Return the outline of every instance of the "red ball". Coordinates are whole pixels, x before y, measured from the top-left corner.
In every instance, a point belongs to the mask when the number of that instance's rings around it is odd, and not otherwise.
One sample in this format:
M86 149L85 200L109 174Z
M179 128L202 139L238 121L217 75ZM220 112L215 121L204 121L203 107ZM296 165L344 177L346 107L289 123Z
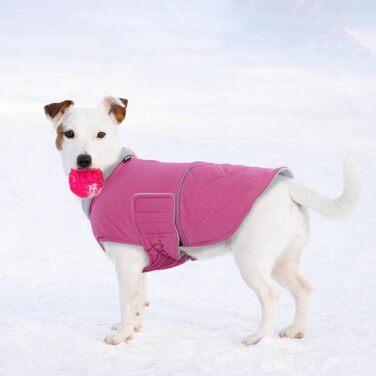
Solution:
M98 169L76 170L72 169L69 175L69 183L71 191L75 194L81 198L93 197L99 194L103 187L104 181L103 175L102 171Z

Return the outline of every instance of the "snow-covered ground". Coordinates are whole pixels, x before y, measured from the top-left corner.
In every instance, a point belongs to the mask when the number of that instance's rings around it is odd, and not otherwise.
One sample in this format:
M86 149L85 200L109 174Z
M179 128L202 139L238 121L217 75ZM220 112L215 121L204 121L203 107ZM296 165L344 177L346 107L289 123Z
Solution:
M374 375L376 371L376 214L376 120L376 8L373 1L275 1L105 2L0 1L0 208L0 375L214 375ZM123 127L124 144L135 150L140 157L172 161L203 160L265 166L287 165L294 171L296 179L334 197L341 188L341 161L347 150L351 149L363 169L363 199L357 212L343 224L333 224L312 212L312 235L303 260L303 270L315 288L307 337L301 340L270 338L253 347L245 348L240 339L254 331L260 317L258 301L241 279L230 254L205 262L188 263L172 270L149 273L149 301L143 329L131 343L111 347L101 341L118 317L117 286L112 264L99 249L78 203L69 190L54 144L54 131L44 118L42 108L45 103L71 98L79 105L91 106L107 93L129 98L129 112ZM292 321L293 300L282 290L277 330Z

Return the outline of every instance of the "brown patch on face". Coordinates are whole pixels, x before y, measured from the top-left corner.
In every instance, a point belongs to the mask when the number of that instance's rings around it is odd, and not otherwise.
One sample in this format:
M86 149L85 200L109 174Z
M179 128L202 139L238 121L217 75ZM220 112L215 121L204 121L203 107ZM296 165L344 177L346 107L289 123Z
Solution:
M57 103L52 103L45 106L44 107L45 114L49 116L52 120L53 119L59 114L64 114L65 110L72 105L74 105L74 102L70 100L65 100L65 101Z
M59 150L62 150L62 146L64 141L64 128L63 124L60 124L57 128L56 132L57 132L56 138L55 141L56 148Z

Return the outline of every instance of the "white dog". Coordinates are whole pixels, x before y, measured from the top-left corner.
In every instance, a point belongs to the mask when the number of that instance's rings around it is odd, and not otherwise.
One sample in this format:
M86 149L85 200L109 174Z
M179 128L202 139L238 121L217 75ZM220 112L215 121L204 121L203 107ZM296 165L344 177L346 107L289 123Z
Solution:
M294 297L296 307L294 320L291 325L280 331L280 336L294 338L303 338L307 322L307 311L312 290L310 284L299 272L300 255L307 241L309 230L307 208L317 211L329 219L334 220L343 218L353 210L360 194L360 181L356 165L347 157L343 165L344 179L343 195L335 199L329 199L307 188L284 176L277 176L267 191L257 200L252 209L252 214L247 216L236 233L229 240L216 245L196 248L182 248L185 252L197 259L219 254L226 248L232 250L241 275L248 286L257 294L262 310L262 320L256 332L246 337L242 342L246 345L251 345L272 334L276 318L276 309L278 298L277 282L287 289ZM118 133L118 126L125 119L127 103L125 99L106 98L98 108L90 109L75 108L73 102L68 100L45 106L45 113L56 129L56 146L61 154L65 173L69 174L70 170L82 167L105 170L118 160L122 147ZM148 305L145 290L145 275L142 271L149 261L142 247L118 243L104 242L105 252L115 263L119 286L121 321L113 326L112 330L104 341L109 344L117 344L131 340L135 331L140 331L142 324L144 307Z

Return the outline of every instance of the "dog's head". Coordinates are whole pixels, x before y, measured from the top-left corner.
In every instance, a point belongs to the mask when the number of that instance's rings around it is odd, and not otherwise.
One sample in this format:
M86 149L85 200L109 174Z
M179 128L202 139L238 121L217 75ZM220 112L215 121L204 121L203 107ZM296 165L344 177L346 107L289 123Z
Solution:
M96 168L103 171L115 162L121 153L121 144L118 135L118 126L125 118L128 101L126 99L107 97L103 101L98 107L93 109L75 108L72 100L66 100L62 102L49 104L44 107L45 113L47 117L52 123L56 131L56 137L55 144L62 156L64 172L68 175L71 169L83 169Z

